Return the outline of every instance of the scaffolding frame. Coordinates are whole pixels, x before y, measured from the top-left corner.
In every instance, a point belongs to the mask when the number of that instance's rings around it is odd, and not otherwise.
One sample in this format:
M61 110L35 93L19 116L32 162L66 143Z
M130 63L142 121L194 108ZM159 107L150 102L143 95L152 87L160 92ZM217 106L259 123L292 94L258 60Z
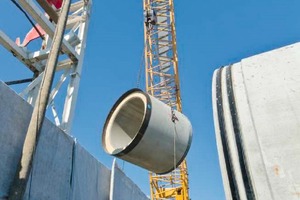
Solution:
M88 27L90 19L90 14L92 2L91 0L80 0L71 4L71 5L63 41L62 42L61 52L58 63L56 67L56 76L60 76L53 85L48 103L48 110L50 109L54 119L55 124L67 133L70 134L75 111L84 57L86 44ZM33 77L29 84L26 87L20 94L29 104L34 105L35 103L48 57L52 40L56 26L57 19L59 14L58 10L43 0L38 0L35 2L32 0L15 0L26 13L36 22L36 26L39 26L44 33L44 39L41 45L41 48L35 51L30 51L23 45L10 39L1 29L0 32L0 44L6 49L33 73ZM62 112L59 115L56 108L56 98L58 93L64 96L64 103ZM62 91L63 84L67 84L67 91Z

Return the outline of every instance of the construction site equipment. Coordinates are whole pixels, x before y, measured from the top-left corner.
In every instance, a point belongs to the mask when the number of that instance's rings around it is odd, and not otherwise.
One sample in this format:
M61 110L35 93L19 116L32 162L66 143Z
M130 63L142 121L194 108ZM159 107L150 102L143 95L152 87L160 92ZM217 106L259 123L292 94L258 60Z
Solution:
M48 103L48 109L52 114L54 123L66 132L70 133L74 116L83 62L85 51L89 20L90 20L90 13L92 2L91 0L79 0L77 1L72 1L65 32L60 53L60 58L56 66L55 73L54 86L52 87ZM20 94L29 104L34 105L38 94L45 68L46 63L48 59L51 45L58 18L58 14L57 9L61 7L62 0L13 0L22 10L28 16L35 21L34 29L31 30L22 43L18 38L16 43L0 29L0 44L10 52L33 73L33 80L24 89ZM31 41L38 38L42 35L41 48L31 51L24 47ZM64 97L64 105L58 105L57 96ZM13 83L20 82L14 80L7 83ZM41 33L37 34L37 29ZM62 110L57 110L57 108L62 108ZM63 84L67 84L66 88ZM16 79L20 79L18 76Z
M145 48L144 52L145 60L146 89L147 93L168 105L174 110L182 113L181 97L179 81L178 63L176 37L175 25L174 8L173 0L143 0L144 13L149 13L149 19L145 19L144 28L144 40ZM181 165L172 172L165 175L159 175L152 172L149 173L150 181L151 199L166 199L189 200L188 172L186 159L184 160Z
M148 93L171 107L170 116L174 110L182 112L179 82L176 40L173 0L144 0L144 8L146 18L144 27L145 43L146 92ZM74 114L82 68L91 4L91 0L80 0L71 4L67 25L67 31L62 42L61 58L56 67L56 75L60 77L55 82L50 94L48 106L52 112L55 124L66 132L70 134ZM20 95L26 99L32 106L35 103L45 67L46 61L48 59L50 46L58 18L58 14L53 7L59 8L59 4L54 0L49 1L37 0L15 0L37 24L46 34L40 33L43 37L42 48L35 51L29 51L22 46L21 42L17 43L13 42L6 34L0 31L0 43L27 67L32 71L34 80L28 85ZM170 174L162 176L150 172L151 198L154 199L170 198L183 199L189 199L188 188L188 177L186 160L182 164ZM61 112L56 111L55 98L59 92L62 92L62 84L68 81L67 90L65 94L65 103ZM48 15L43 15L45 11Z
M244 59L239 62L216 70L213 77L212 93L215 129L220 163L226 199L231 200L245 199L250 200L261 199L265 200L278 199L284 199L295 200L299 199L300 189L300 175L299 171L300 161L300 150L299 146L300 140L300 109L299 105L300 99L300 43L287 46Z
M158 174L162 174L170 172L178 166L184 159L188 152L192 139L192 126L188 119L181 113L175 110L171 116L171 108L164 103L138 89L132 89L122 95L113 107L105 123L102 139L103 146L107 153Z

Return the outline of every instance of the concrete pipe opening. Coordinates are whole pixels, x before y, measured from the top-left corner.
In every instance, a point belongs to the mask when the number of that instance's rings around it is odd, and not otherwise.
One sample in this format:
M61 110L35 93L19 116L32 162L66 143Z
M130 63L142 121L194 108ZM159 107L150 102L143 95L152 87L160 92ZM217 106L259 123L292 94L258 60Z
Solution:
M102 138L102 143L103 147L107 153L156 173L161 174L168 173L178 166L184 159L190 147L192 136L192 128L190 122L182 113L175 111L176 119L175 124L172 120L171 108L162 102L138 89L132 89L120 97L111 110L105 122Z
M145 117L146 109L146 97L139 93L133 93L122 100L114 110L110 118L107 122L107 127L106 132L111 134L105 134L105 147L107 152L112 155L120 153L123 150L131 143L139 131L143 123Z

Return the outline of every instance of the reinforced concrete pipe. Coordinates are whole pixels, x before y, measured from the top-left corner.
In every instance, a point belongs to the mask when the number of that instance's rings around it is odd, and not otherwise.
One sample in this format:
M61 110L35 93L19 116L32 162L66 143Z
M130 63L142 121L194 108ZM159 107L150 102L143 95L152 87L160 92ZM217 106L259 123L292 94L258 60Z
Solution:
M175 110L173 112L175 120L172 120L172 115L171 108L162 102L138 89L131 89L120 97L111 110L106 120L103 131L102 138L102 143L103 147L107 153L158 174L168 173L178 167L184 159L187 154L191 144L192 138L192 126L188 119L181 113Z

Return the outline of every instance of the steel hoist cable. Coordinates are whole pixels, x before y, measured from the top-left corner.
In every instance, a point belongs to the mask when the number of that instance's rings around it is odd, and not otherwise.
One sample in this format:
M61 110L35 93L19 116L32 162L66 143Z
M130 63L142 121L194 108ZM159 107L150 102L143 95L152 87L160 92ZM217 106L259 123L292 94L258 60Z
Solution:
M44 37L38 29L34 23L30 18L29 16L24 10L15 0L11 0L12 3L23 13L30 23L34 28L42 39L43 41L44 39Z

